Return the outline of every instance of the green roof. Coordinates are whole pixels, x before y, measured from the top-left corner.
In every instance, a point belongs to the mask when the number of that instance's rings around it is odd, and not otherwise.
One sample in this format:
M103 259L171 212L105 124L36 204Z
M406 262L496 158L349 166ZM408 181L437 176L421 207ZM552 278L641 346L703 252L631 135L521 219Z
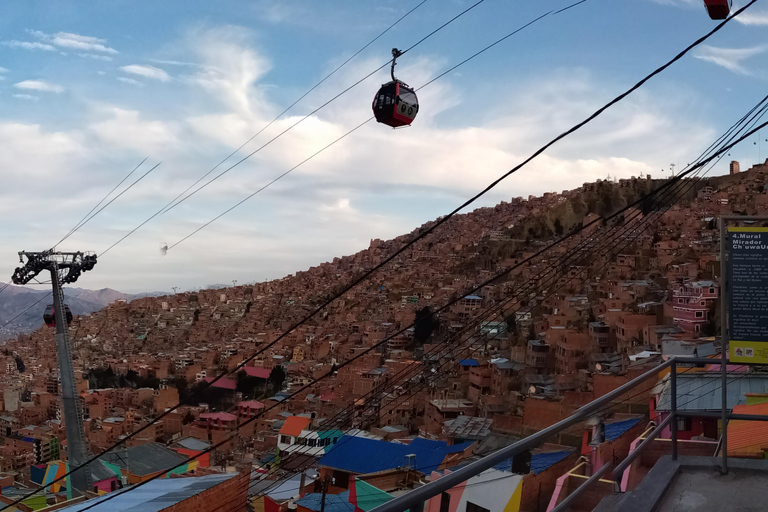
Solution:
M382 504L387 502L393 498L393 496L378 488L369 484L363 480L357 479L355 482L356 506L365 512L367 512Z

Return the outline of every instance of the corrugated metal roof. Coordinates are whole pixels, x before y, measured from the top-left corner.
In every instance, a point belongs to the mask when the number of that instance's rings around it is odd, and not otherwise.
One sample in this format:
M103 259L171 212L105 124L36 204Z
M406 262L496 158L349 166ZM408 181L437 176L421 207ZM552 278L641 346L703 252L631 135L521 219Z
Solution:
M609 441L614 441L639 423L642 418L635 418L627 420L611 423L605 425L605 438Z
M181 502L230 479L238 475L234 473L226 473L199 477L164 479L154 480L134 489L130 487L126 488L129 492L121 492L111 493L102 497L60 509L67 512L77 512L87 507L92 507L109 497L109 505L105 507L114 512L158 512Z
M479 366L478 360L474 359L463 359L459 361L459 362L461 366L466 366L470 367Z
M288 435L293 436L299 436L303 430L305 430L311 423L311 418L304 417L298 416L290 416L285 422L280 430L280 434Z
M443 430L446 434L463 439L481 439L487 437L490 433L490 427L493 421L491 418L483 418L468 416L460 416L444 423Z
M166 470L187 460L187 457L183 456L159 443L149 443L132 447L125 450L121 450L111 451L100 457L100 459L119 466L124 469L129 469L131 473L140 476L148 475Z
M403 467L408 463L406 456L410 454L416 455L414 469L424 472L429 472L438 468L446 456L446 450L438 449L430 449L417 446L405 445L357 437L343 436L330 451L319 460L320 466L326 466L355 473L366 474Z
M345 491L340 494L329 494L325 496L325 512L355 512L355 506L349 502L349 491ZM323 496L320 492L307 495L295 503L312 511L320 511L322 506L321 502Z
M568 450L564 451L543 453L539 453L531 455L531 470L536 476L552 466L565 459L572 454L575 450ZM494 466L494 469L501 471L511 472L513 458L509 458Z
M768 449L768 422L762 421L732 420L728 422L727 435L727 439L728 455L738 457L764 457L765 450ZM768 414L768 403L750 405L739 405L735 407L733 412L739 414L765 415Z
M201 440L195 438L189 437L177 441L174 443L185 449L200 451L202 451L210 447L211 445Z
M721 389L722 376L718 374L698 373L689 375L683 374L677 374L677 402L678 410L685 411L720 411L722 406ZM768 389L768 375L754 375L729 376L727 386L727 405L729 409L746 403L745 393L765 393ZM663 411L670 411L670 379L665 379L656 410Z

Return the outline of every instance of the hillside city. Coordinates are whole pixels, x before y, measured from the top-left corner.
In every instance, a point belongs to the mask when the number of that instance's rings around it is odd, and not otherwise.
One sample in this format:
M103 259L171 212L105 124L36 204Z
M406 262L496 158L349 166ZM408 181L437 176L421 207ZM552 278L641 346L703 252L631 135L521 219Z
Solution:
M76 316L68 327L88 450L97 455L136 430L143 430L90 465L95 496L146 480L178 462L173 477L181 482L200 475L209 487L197 497L227 496L232 510L367 510L500 447L546 428L674 356L720 357L720 271L718 218L727 214L768 215L768 161L744 171L731 161L729 175L692 180L684 198L675 204L631 205L664 181L643 177L586 183L578 189L511 200L456 216L285 336L289 329L349 283L389 257L414 236L431 228L434 222L392 240L371 240L369 248L276 280L247 285L110 302L103 310ZM64 482L51 485L52 477L66 473L67 448L55 338L50 327L5 342L0 363L0 461L1 501L8 503L44 486L46 492L15 505L25 511L65 502L72 497ZM520 511L550 511L590 469L621 461L665 411L663 395L669 392L669 379L662 376L638 393L624 395L594 423L578 422L522 459L514 458L475 478L494 478L499 482L477 487L506 500L519 488ZM689 453L715 453L718 437L717 420L701 417L678 422L677 433L690 442ZM768 375L744 368L745 380L758 384L733 393L750 405L768 403ZM632 481L640 481L661 454L652 451L630 467ZM753 458L746 441L733 438L729 426L728 455ZM721 370L702 365L677 378L705 380ZM578 510L592 510L609 489L585 493ZM627 228L612 246L589 245L609 231ZM593 221L629 205L616 223ZM579 234L558 245L551 244L570 231Z

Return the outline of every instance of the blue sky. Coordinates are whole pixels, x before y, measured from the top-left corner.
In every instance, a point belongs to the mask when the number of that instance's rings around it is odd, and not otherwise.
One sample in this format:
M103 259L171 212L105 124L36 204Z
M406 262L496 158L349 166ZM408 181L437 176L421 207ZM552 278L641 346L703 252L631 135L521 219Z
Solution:
M156 170L59 247L101 252L169 201L265 125L310 86L418 3L414 1L153 1L69 2L5 0L0 7L0 209L0 276L10 276L19 249L40 250L56 242L137 163L150 156L140 173L161 161ZM372 122L162 257L160 244L171 244L369 117L371 97L388 76L385 70L367 80L171 212L158 217L107 254L78 285L91 288L110 287L131 292L275 278L367 247L370 239L395 237L447 212L563 130L573 125L713 27L700 0L591 0L539 22L419 92L420 114L412 128L394 131ZM760 1L709 41L591 125L555 147L505 182L477 206L491 205L511 197L567 189L605 176L662 175L671 162L683 166L765 94L768 58L768 3ZM532 2L487 0L400 59L398 76L416 87L505 34L545 12L572 3L558 0ZM429 0L247 146L248 153L387 60L391 47L407 47L473 3L465 0ZM758 148L751 141L731 153L745 166L758 160ZM762 142L760 157L768 157L768 143Z

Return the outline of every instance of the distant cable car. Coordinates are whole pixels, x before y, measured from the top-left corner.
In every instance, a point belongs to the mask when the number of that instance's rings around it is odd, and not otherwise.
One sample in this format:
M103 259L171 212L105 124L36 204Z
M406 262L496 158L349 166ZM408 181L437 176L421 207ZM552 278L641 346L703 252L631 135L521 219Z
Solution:
M52 304L47 305L43 316L45 324L50 327L55 327L56 325L55 320L54 305ZM65 315L67 326L70 326L73 320L73 316L71 311L68 305L64 305Z
M414 90L394 76L395 60L404 53L395 48L391 51L393 56L391 71L392 81L381 86L373 101L372 106L377 122L396 128L402 126L409 126L415 118L419 110L418 100Z
M732 0L704 0L705 5L707 9L709 15L711 19L716 20L723 20L727 18L730 12L732 4Z

